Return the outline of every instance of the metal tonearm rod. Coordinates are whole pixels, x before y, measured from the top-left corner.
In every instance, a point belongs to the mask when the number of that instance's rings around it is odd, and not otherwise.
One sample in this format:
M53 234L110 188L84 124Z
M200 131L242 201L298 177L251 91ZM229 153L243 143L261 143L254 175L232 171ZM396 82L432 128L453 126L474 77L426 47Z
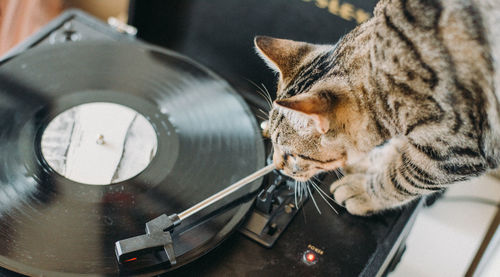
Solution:
M146 234L125 239L115 242L115 251L117 258L120 263L125 263L137 260L137 257L142 255L143 253L163 248L171 265L176 264L175 256L171 234L175 226L178 226L184 220L237 191L241 188L274 170L275 166L271 164L263 168L240 180L226 188L189 208L179 213L168 216L164 214L146 223Z

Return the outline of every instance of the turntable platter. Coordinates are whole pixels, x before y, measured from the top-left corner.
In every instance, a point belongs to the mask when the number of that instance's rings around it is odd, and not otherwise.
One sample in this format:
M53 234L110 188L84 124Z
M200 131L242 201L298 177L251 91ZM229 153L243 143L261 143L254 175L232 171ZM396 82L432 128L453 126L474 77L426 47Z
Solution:
M21 274L54 276L71 274L82 275L117 275L119 270L114 251L114 241L144 233L144 223L162 214L170 214L184 210L264 166L264 148L255 119L244 102L226 82L205 68L178 54L150 46L134 44L93 42L89 43L73 43L30 50L0 66L0 246L0 266ZM154 130L154 154L143 170L126 179L99 185L89 184L74 178L69 178L43 153L42 142L46 129L50 129L52 137L51 143L59 143L57 133L47 127L59 116L73 108L92 103L105 103L122 106L141 115ZM177 263L174 267L151 269L156 273L179 267L199 257L222 242L241 221L251 205L252 198L243 197L261 185L258 181L212 207L190 218L174 231L173 237ZM74 163L73 170L83 169L82 163ZM94 154L94 161L102 158L99 154ZM80 172L79 177L94 173ZM101 167L88 167L98 172ZM69 136L61 134L61 141Z

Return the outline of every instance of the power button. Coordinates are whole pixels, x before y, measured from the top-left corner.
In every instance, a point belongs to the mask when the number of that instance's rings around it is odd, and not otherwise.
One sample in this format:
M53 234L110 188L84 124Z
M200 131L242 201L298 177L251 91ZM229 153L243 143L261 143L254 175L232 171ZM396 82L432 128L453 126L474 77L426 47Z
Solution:
M309 265L313 265L317 263L318 259L318 254L311 250L306 250L303 254L302 260L305 264Z

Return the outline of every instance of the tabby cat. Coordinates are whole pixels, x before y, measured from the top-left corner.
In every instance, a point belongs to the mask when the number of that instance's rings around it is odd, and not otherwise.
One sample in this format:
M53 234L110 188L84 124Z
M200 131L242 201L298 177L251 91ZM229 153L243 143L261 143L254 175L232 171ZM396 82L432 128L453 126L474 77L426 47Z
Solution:
M475 177L497 167L500 161L500 0L381 0L376 7L373 17L346 35L336 45L319 45L267 37L255 37L255 44L258 52L272 69L279 73L277 96L269 115L268 131L274 146L274 164L286 174L300 181L305 181L320 172L343 168L347 175L332 184L330 189L336 201L344 206L352 214L365 215L400 206L420 196L443 190L448 185Z

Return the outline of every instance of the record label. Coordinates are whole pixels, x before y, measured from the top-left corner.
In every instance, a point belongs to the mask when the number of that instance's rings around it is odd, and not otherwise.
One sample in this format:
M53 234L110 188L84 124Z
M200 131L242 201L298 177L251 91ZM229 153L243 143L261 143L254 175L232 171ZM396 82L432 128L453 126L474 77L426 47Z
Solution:
M78 105L65 111L58 115L49 123L42 136L41 143L42 155L49 165L59 174L75 182L92 185L107 185L127 180L135 176L144 170L155 156L157 147L157 141L155 130L145 117L129 107L113 103L96 102Z

